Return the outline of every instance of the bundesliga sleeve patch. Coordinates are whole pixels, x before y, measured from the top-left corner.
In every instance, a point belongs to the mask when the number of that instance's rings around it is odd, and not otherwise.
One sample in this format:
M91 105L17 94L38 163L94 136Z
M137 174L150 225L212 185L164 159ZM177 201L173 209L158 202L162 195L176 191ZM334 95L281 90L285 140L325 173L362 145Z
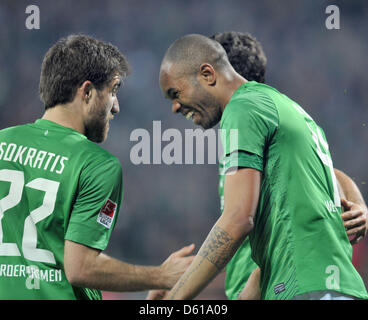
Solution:
M116 211L117 205L117 204L109 199L108 199L100 211L97 220L97 222L101 224L107 228L110 229Z

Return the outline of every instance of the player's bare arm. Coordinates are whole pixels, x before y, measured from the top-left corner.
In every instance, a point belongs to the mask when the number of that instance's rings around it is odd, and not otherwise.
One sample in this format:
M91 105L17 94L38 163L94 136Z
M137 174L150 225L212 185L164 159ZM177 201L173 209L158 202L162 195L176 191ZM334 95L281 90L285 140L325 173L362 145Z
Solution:
M368 215L368 211L367 206L361 193L358 187L354 181L348 176L340 170L334 169L336 177L338 181L341 197L341 204L344 210L341 216L342 220L343 219L346 230L348 236L353 236L351 243L355 244L362 240L366 234L368 221L367 222Z
M254 169L243 168L230 175L226 175L224 192L225 202L224 212L213 227L192 263L168 295L168 299L192 299L217 275L221 272L224 267L232 257L244 239L252 229L253 225L253 220L257 207L260 187L261 173Z
M100 251L72 241L65 241L65 252L64 256L65 270L68 280L72 285L110 291L141 291L151 289L170 289L187 268L193 260L193 256L187 256L194 251L194 245L186 246L170 255L160 266L146 266L132 265L113 258Z

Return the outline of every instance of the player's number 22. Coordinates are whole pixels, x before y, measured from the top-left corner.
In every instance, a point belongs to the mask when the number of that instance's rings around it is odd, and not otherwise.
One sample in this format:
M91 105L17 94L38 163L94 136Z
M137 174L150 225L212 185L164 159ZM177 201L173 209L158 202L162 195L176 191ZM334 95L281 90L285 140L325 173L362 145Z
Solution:
M37 244L37 230L35 225L40 221L51 215L54 210L58 188L59 188L59 182L54 181L42 178L38 178L31 181L25 185L24 174L22 171L4 169L0 171L0 181L10 182L9 194L0 200L0 256L20 256L21 254L19 249L16 243L3 243L3 231L1 222L6 211L18 205L21 200L24 188L23 186L45 192L42 205L30 212L30 214L25 218L24 227L22 242L22 248L23 256L28 260L55 264L55 258L53 253L48 250L36 248Z

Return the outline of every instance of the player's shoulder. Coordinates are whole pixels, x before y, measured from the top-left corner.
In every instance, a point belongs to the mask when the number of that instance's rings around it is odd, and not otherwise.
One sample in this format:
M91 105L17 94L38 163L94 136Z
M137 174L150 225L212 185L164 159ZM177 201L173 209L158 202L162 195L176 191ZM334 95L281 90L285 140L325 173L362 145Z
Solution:
M251 102L255 104L259 102L263 103L266 102L273 102L273 97L277 95L282 94L278 90L268 85L263 83L259 83L255 81L248 81L241 86L236 92L232 100L237 101L247 101Z
M232 111L236 109L241 109L242 107L253 106L261 105L265 103L273 103L271 98L268 92L268 86L254 81L248 81L240 86L234 93L229 102L227 106L231 106L231 107Z
M272 87L253 81L249 81L238 88L230 100L223 113L222 121L224 121L228 118L245 116L249 116L251 114L257 116L269 116L276 119L278 118L277 109L273 99L269 92L272 93L274 89Z
M0 132L0 136L4 136L7 135L20 133L25 131L29 129L29 124L24 124L20 125L12 126L5 128L1 129Z
M101 161L110 161L115 163L116 162L120 163L120 162L117 157L99 145L87 139L85 139L83 145L85 149L86 155L87 158L96 160Z
M104 168L107 170L112 169L117 170L121 170L121 164L119 159L114 155L108 151L97 144L87 139L83 140L83 146L81 146L84 150L81 151L84 153L85 165L86 168L94 168L99 167Z
M97 144L87 139L86 142L88 145L88 149L89 151L92 155L92 157L96 157L102 160L107 160L120 163L117 157L108 151Z

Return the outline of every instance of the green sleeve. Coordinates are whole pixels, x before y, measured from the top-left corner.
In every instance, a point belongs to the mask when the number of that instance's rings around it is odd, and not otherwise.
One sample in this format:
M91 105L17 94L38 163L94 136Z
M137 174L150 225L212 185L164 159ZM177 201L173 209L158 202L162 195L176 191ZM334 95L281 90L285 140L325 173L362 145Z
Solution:
M80 176L79 191L74 205L71 214L65 237L65 240L69 240L102 250L106 248L112 231L117 219L122 199L123 186L122 177L122 171L120 163L116 158L103 158L98 161L95 160L85 167Z
M227 172L230 168L239 167L253 168L262 172L263 170L263 159L259 156L255 154L239 150L240 151L235 151L229 155L225 157L224 166L224 172Z
M239 97L230 100L224 111L221 121L221 137L225 153L225 163L226 169L233 167L250 167L262 171L263 165L259 166L265 157L265 153L278 127L278 113L272 99L263 93L257 92L251 92L244 97Z

